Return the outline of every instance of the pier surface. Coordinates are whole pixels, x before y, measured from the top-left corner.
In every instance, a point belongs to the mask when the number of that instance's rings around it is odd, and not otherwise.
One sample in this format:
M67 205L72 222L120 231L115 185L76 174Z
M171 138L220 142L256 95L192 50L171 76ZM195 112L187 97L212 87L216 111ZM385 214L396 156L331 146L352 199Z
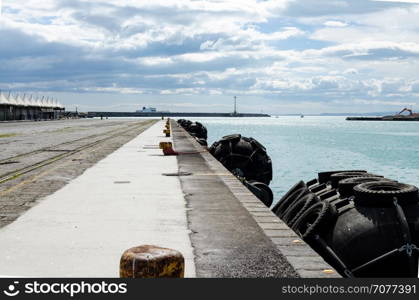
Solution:
M51 194L64 186L105 157L135 137L157 121L155 120L110 120L71 120L36 122L20 122L2 123L0 129L0 227L7 225L33 206L41 199Z
M0 276L56 277L119 277L119 258L126 249L143 244L154 244L164 247L175 248L184 254L186 261L186 276L195 276L192 249L189 238L189 232L185 211L186 203L178 179L170 176L162 176L164 172L178 172L176 157L162 156L161 151L156 146L163 137L161 124L156 124L105 158L60 190L48 196L14 222L0 230Z
M176 249L186 257L186 277L335 277L329 266L251 193L229 172L189 135L172 120L172 135L169 139L162 135L164 121L125 123L116 126L127 127L124 134L118 129L106 140L87 148L93 152L104 147L108 151L102 152L88 163L81 165L82 171L66 173L62 164L66 161L67 167L89 159L85 148L75 153L63 151L70 155L40 168L48 169L36 175L37 169L19 176L26 178L17 184L12 180L0 183L6 198L1 198L3 227L0 231L0 276L59 277L118 277L119 258L125 250L134 246L149 244ZM173 141L177 151L191 153L177 156L164 156L158 146L160 141ZM42 177L47 182L61 176L67 177L53 188L44 192L28 189L42 183ZM21 197L35 199L30 203L17 204ZM100 120L89 120L101 125ZM78 154L81 160L74 160Z

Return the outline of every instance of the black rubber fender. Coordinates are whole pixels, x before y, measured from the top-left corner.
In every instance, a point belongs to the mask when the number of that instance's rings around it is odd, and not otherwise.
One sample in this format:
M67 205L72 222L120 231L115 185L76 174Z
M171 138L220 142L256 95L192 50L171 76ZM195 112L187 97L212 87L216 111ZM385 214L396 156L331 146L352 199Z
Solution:
M306 184L302 181L300 181L297 183L288 190L282 197L278 202L278 204L283 201L283 200L287 198L295 191L301 188L307 188Z
M273 210L274 213L280 218L282 218L286 209L292 205L295 201L297 201L306 194L310 192L309 191L306 187L304 187L297 190L296 190L287 197L277 204Z
M326 183L330 181L330 179L331 175L336 174L334 173L350 172L361 172L365 173L368 171L362 170L341 170L339 171L333 171L319 172L318 175L318 182L321 183Z
M339 172L341 173L336 173L331 175L330 178L330 183L333 189L334 188L338 188L339 181L340 181L347 178L358 177L382 177L382 176L365 172Z
M318 185L319 183L317 178L315 178L311 180L307 182L306 181L306 185L309 187L313 186L313 187Z
M326 201L326 200L336 196L338 196L338 194L336 190L334 189L332 189L320 195L317 195L321 201Z
M392 205L395 197L400 205L415 204L419 202L418 188L412 185L391 181L386 181L369 182L356 185L354 188L354 200L355 205L375 207L386 207Z
M309 190L313 193L317 193L327 189L327 184L323 183L324 184L320 184L312 188L309 188Z
M196 137L199 138L207 139L207 129L201 123L197 122L194 122L190 124L186 129L191 135Z
M249 189L253 193L261 200L263 204L269 207L272 205L273 199L273 193L269 186L264 183L255 181L248 181L250 182L245 182L245 184Z
M332 224L336 221L337 213L332 207L330 203L326 201L321 201L323 202L318 202L309 207L306 211L301 214L292 227L293 230L304 240L310 239L316 234L320 235L326 231L327 229L332 228Z
M222 139L214 143L210 148L210 153L230 171L238 176L243 177L247 180L253 180L269 184L272 179L272 162L264 147L254 139L241 136L240 134L235 134L231 135L225 136Z
M289 227L293 227L292 226L301 214L305 212L311 205L320 201L316 195L312 193L308 193L292 204L284 213L282 219Z
M273 213L274 212L278 209L278 207L282 201L283 201L287 198L295 191L299 189L304 187L307 188L306 184L302 181L300 181L297 183L286 192L276 204L272 209Z
M226 142L230 142L234 143L239 141L241 139L241 135L239 134L230 134L232 135L227 135L222 137L220 141L222 143Z
M353 177L344 179L339 181L338 186L338 191L342 198L343 197L349 197L354 195L354 193L353 189L356 185L367 182L377 181L381 181L384 179L381 177L372 177L366 176L368 177Z
M263 145L253 138L249 138L249 140L252 145L254 149L260 149L261 151L266 152L266 148Z
M206 139L202 138L197 138L197 142L201 145L204 146L208 146L207 141Z

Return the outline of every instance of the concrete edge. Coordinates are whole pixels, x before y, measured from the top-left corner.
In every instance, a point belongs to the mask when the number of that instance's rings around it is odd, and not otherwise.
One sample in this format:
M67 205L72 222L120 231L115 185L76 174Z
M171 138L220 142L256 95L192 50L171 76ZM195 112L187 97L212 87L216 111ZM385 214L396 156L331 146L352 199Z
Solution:
M236 198L249 213L267 237L269 237L283 255L301 278L342 278L331 266L293 231L254 195L228 170L216 159L208 152L202 152L198 154L201 155L209 166L225 184ZM187 134L188 139L198 152L207 149L200 145L191 135ZM172 119L171 126L177 126L177 123ZM181 129L187 133L182 127Z

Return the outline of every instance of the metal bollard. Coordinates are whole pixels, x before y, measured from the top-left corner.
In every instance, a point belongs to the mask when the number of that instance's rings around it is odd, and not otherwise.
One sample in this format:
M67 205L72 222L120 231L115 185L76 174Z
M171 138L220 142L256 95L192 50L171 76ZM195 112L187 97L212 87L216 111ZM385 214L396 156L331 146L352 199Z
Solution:
M160 142L159 144L159 148L162 149L169 147L171 148L172 147L172 143L170 142Z
M178 154L175 150L174 152L173 146L171 142L160 142L159 146L163 151L164 155L178 155Z
M169 129L165 129L164 131L163 129L163 133L164 133L166 137L170 137L170 130Z
M183 278L185 266L183 255L178 251L171 249L150 245L144 245L142 246L134 247L127 250L123 253L120 262L120 278Z

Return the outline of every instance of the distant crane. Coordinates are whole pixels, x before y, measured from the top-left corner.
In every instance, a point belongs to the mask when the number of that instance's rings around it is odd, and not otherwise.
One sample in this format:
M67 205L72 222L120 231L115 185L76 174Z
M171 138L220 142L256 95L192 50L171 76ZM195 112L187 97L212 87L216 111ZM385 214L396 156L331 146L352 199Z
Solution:
M418 113L414 113L412 109L407 108L403 108L397 115L401 115L402 113L406 111L409 112L409 116L413 116L418 117L419 115Z
M399 115L403 114L402 113L406 111L409 112L409 115L413 115L413 113L412 109L407 108L403 108L398 114Z

